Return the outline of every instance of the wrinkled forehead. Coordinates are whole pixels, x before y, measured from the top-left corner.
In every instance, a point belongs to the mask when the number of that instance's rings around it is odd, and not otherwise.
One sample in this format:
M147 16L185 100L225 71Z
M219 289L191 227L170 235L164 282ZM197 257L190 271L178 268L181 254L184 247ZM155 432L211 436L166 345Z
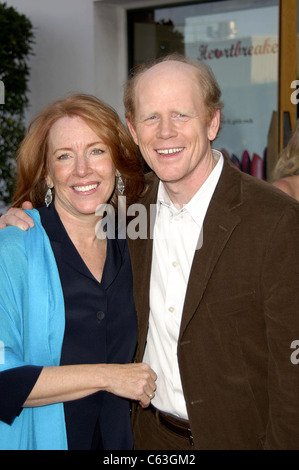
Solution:
M182 62L176 61L167 61L155 65L141 74L140 75L137 80L135 90L135 97L138 97L140 92L147 86L150 84L154 84L158 87L164 85L171 84L175 79L181 80L184 82L191 81L198 85L199 84L198 77L198 73L197 69L193 66Z
M192 102L198 104L204 102L197 69L191 65L176 61L171 61L162 63L156 65L144 72L139 76L136 84L134 97L135 111L137 112L146 108L150 108L158 103L162 106L166 108L173 103L183 105Z

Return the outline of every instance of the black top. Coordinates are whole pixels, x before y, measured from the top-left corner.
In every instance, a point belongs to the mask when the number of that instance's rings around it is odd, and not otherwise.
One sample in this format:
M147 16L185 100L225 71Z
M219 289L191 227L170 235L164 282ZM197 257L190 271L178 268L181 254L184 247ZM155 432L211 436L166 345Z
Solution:
M107 239L107 255L102 277L101 284L94 278L80 256L68 235L52 203L48 208L44 207L39 209L42 224L49 237L59 271L65 302L66 325L61 357L61 365L101 363L128 363L132 361L137 341L137 323L133 297L133 288L130 258L126 240ZM68 443L68 449L73 450L104 449L110 450L119 449L132 449L133 443L130 419L129 401L106 392L99 392L85 398L64 403ZM27 366L7 371L0 381L0 394L9 397L9 403L3 411L0 403L0 420L11 422L32 389L42 368L37 367ZM27 385L20 390L14 384L24 380Z

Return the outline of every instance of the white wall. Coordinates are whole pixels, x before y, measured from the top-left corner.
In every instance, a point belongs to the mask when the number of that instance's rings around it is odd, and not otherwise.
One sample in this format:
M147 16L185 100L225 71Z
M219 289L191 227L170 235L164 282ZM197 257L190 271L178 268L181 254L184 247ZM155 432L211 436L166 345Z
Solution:
M7 5L12 6L20 13L25 14L31 21L35 29L34 56L30 57L29 65L31 69L31 75L29 84L30 92L28 96L30 101L30 107L27 112L27 122L50 102L70 92L79 92L94 93L95 89L94 76L94 41L93 0L7 0Z
M126 18L126 10L121 6L104 2L95 2L94 7L94 36L95 92L96 96L105 101L115 108L123 119L123 106L122 102L123 92L123 86L127 77L127 41Z
M6 0L7 6L13 6L18 12L26 15L31 21L35 29L35 35L34 56L30 57L29 64L31 71L29 86L30 91L28 95L30 106L26 114L26 124L41 110L52 101L72 92L81 92L94 94L114 107L123 119L123 107L122 103L123 85L127 77L127 47L126 10L130 8L137 8L178 2L183 3L189 0L28 0Z

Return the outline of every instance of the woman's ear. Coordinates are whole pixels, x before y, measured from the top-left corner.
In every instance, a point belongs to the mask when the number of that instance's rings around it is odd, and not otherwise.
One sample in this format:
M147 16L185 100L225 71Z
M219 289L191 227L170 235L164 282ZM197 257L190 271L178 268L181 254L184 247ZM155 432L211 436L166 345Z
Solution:
M45 179L46 183L49 188L53 188L54 185L52 180L50 176L49 175L48 173L45 177Z

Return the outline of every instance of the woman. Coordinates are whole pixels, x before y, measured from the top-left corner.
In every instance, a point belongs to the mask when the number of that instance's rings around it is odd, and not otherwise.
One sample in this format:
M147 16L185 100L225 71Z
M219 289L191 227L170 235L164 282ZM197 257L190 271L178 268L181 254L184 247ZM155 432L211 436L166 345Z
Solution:
M297 119L295 127L293 134L284 150L283 150L279 159L274 169L272 177L273 185L286 193L290 196L299 201L299 122Z
M18 207L24 201L31 201L35 209L29 212L34 221L34 228L24 232L12 226L0 231L0 340L4 347L4 359L0 365L0 449L132 449L133 441L130 423L130 400L138 400L142 406L148 406L154 391L156 375L147 365L131 363L136 345L137 329L133 295L131 266L126 241L117 237L96 238L96 229L99 219L95 214L97 207L103 203L117 204L118 187L123 189L129 204L143 191L143 177L138 154L126 130L114 110L92 96L78 94L53 103L33 121L18 153L18 175L14 206ZM120 171L122 178L121 185L114 184Z

